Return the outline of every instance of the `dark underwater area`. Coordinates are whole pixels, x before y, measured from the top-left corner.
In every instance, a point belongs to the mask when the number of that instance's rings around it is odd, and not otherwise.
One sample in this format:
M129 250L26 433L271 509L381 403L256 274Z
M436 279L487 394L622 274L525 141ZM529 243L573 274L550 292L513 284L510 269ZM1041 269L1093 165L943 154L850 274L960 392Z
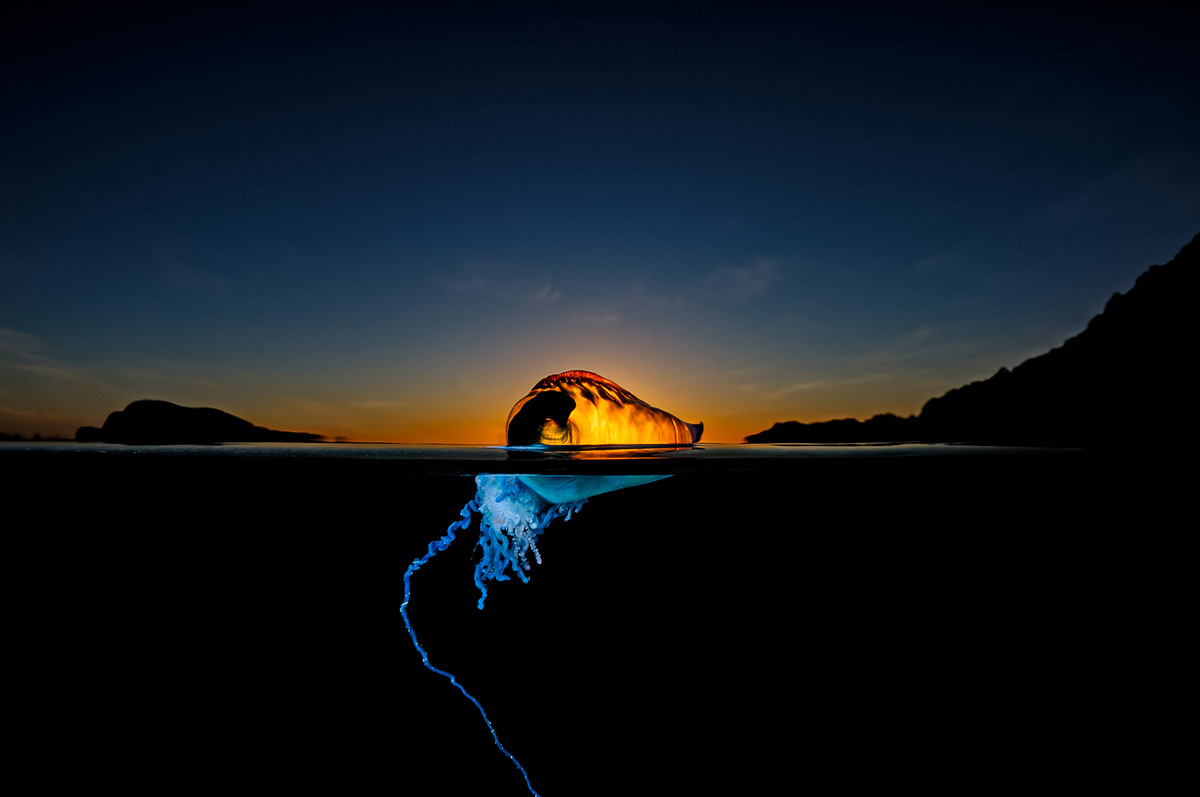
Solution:
M450 671L481 704L541 795L644 793L774 793L781 785L850 791L902 784L957 793L982 786L1152 783L1157 763L1181 752L1167 722L1181 706L1192 577L1183 545L1183 474L1164 457L1098 451L1030 451L1010 454L791 459L766 467L699 467L660 482L595 497L572 519L547 528L528 582L493 583L483 611L472 579L478 522L413 576L409 617L434 666ZM48 449L20 453L9 506L35 509L7 526L14 595L18 754L51 755L55 766L133 791L229 785L350 790L386 785L407 794L528 794L518 770L497 750L479 713L448 681L423 668L399 615L405 568L454 520L475 491L472 478L442 464L326 457L269 459L141 453L58 456Z

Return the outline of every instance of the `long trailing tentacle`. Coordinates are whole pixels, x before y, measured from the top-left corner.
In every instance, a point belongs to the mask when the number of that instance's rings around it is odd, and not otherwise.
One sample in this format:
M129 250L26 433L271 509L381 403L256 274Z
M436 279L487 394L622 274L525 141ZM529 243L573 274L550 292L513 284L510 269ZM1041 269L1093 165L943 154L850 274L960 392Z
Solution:
M529 582L526 572L532 568L525 557L530 549L539 565L542 560L536 544L537 539L554 519L565 515L567 520L586 502L586 498L560 504L548 503L530 490L524 488L515 476L485 475L476 477L477 494L461 511L461 519L452 522L443 537L430 543L425 554L413 561L404 574L404 599L399 612L425 667L446 678L476 706L484 720L497 747L520 771L530 792L537 797L524 767L502 745L492 724L482 706L457 680L453 674L435 667L430 663L426 652L419 643L407 613L411 590L410 577L438 553L447 549L455 539L455 531L468 529L475 511L481 514L479 545L483 554L475 569L474 581L480 591L478 609L483 609L487 595L486 580L506 581L511 577L505 572L510 566L522 581Z
M439 552L446 550L455 538L455 529L466 530L470 525L473 512L479 510L474 500L466 504L461 512L462 518L451 523L443 537L430 543L426 553L412 562L407 569L403 577L404 589L404 598L400 610L404 623L425 667L446 678L468 698L478 709L488 728L498 749L511 760L521 773L530 792L537 797L538 793L534 790L525 769L512 754L508 752L500 742L493 726L482 706L457 680L453 674L434 667L429 661L427 653L418 641L415 632L407 614L407 608L410 598L410 577Z

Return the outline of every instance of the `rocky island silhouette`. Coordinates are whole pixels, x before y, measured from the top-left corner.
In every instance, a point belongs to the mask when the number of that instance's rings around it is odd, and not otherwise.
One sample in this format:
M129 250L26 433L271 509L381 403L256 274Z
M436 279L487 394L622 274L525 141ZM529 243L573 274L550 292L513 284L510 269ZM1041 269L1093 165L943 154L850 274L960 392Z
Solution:
M77 442L99 442L141 445L200 444L244 442L294 443L301 442L319 442L324 438L318 434L274 430L258 426L224 411L212 408L187 407L160 400L139 400L131 403L123 410L110 413L101 428L87 426L78 428L75 438Z
M1174 439L1185 412L1189 309L1200 251L1198 234L1168 263L1149 267L1126 294L1114 293L1102 312L1091 319L1085 330L1050 351L1027 360L1012 369L1003 368L986 380L973 382L926 401L919 415L902 418L887 413L864 421L844 419L815 423L783 422L745 438L747 443L962 442L987 444L1103 447L1153 443Z

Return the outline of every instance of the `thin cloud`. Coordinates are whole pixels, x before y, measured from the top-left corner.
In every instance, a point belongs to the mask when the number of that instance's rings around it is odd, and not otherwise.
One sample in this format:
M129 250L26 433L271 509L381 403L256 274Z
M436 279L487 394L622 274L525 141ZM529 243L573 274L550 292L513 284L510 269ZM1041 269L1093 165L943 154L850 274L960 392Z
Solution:
M636 314L649 314L672 310L686 308L688 301L683 291L675 291L669 292L657 290L649 285L649 280L642 278L632 283L626 293L624 303Z
M1133 211L1146 197L1166 194L1165 184L1178 168L1174 164L1154 163L1146 159L1140 159L1121 169L1101 175L1089 180L1074 191L1047 203L1040 211L1040 218L1053 224L1065 225L1080 223L1102 218L1126 215Z
M818 379L806 382L798 383L783 386L765 393L765 397L771 401L778 401L789 395L809 391L814 389L828 386L829 382L827 379Z
M531 293L528 299L529 304L535 307L545 307L557 303L562 297L562 292L554 290L549 280Z
M493 283L491 275L482 269L469 272L448 280L445 285L452 293L481 293L489 290Z
M36 352L44 348L44 342L36 336L16 330L7 328L0 328L0 354L20 358L36 356Z
M704 277L703 284L709 290L737 301L745 301L760 295L785 278L776 260L757 256L749 265L742 266L720 267L710 272Z
M45 342L31 334L8 328L0 328L0 366L62 381L77 381L90 380L80 369L41 354L46 347Z
M194 266L174 257L164 258L159 274L162 279L174 287L186 292L204 295L220 295L228 293L233 286L230 280Z
M958 265L960 258L957 252L952 251L924 258L916 262L913 267L913 271L918 272L935 272L951 270Z
M751 376L768 374L774 370L775 366L769 363L762 362L751 365L715 372L714 375L723 380L740 380Z
M910 354L918 350L925 349L937 342L940 336L940 331L936 326L926 325L911 329L897 337L889 344L875 353L875 359L889 359Z
M629 324L639 324L651 319L672 315L688 305L687 297L658 291L648 285L648 279L640 278L635 280L606 285L589 295L583 306L571 308L570 318L573 323L591 327L614 328Z
M534 308L544 308L557 303L563 298L563 292L555 288L551 279L531 274L524 270L511 266L506 261L485 259L471 262L463 266L458 273L443 282L445 289L453 293L472 295L486 295L494 299Z
M360 409L367 410L396 410L405 408L407 404L406 402L390 400L367 400L363 401L355 402L350 406Z
M233 378L228 374L193 363L181 363L159 360L142 364L141 366L120 366L108 369L116 381L134 386L137 391L181 391L192 392L199 391L211 394L218 394L226 390L229 382ZM200 372L208 371L209 375Z
M625 321L624 316L618 312L597 311L585 312L578 317L584 324L598 326L606 326L619 325Z
M923 325L908 330L892 339L881 343L874 348L856 353L847 359L848 363L873 367L879 364L908 363L917 360L932 361L950 359L977 351L984 345L978 340L964 338L954 332L953 327L933 325Z

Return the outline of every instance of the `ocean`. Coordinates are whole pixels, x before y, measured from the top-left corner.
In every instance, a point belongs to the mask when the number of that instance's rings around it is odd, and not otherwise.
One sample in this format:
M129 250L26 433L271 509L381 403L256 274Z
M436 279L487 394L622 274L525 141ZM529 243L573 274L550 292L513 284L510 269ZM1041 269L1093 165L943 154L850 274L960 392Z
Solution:
M1116 778L1153 732L1152 712L1174 698L1189 600L1181 533L1170 521L1172 503L1182 505L1182 475L1125 453L941 446L704 446L701 450L585 459L519 454L495 448L332 445L164 447L5 443L0 448L9 487L8 547L14 598L10 643L22 752L124 788L260 786L353 789L383 782L407 793L529 794L518 770L497 750L479 713L449 682L423 667L399 615L404 572L474 496L476 473L671 474L669 479L593 497L570 521L557 520L543 533L528 582L493 583L482 611L473 579L478 522L413 575L409 618L433 665L450 672L485 707L497 733L542 795L680 792L761 793L830 783L845 791L903 785L961 790L983 784L1078 783L1084 772Z

